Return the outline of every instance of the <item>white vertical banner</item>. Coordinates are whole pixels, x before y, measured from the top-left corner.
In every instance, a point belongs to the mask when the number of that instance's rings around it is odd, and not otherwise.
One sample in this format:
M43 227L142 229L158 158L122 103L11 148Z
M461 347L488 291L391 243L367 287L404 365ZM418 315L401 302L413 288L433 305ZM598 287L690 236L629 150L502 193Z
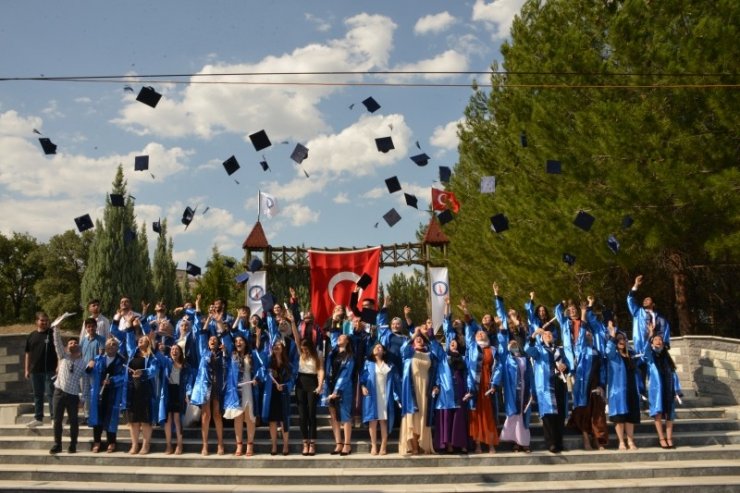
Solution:
M262 270L262 271L253 272L250 276L246 286L246 302L250 309L252 314L261 316L263 309L262 310L261 298L266 292L266 271Z
M449 294L448 268L444 267L429 267L430 302L433 327L436 332L443 322L445 309L446 299Z
M270 194L259 191L259 205L261 212L269 218L273 217L279 212L278 203L276 197Z

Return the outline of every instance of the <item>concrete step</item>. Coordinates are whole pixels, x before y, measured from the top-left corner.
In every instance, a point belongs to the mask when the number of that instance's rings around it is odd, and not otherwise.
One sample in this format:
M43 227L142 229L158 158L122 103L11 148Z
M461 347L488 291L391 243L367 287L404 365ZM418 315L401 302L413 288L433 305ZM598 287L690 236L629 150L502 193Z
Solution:
M740 444L740 431L678 431L674 432L674 443L679 447L695 447L719 444ZM24 453L29 450L48 450L53 443L52 435L42 436L4 436L0 435L0 450L14 450L19 453ZM658 447L655 432L635 434L635 442L638 447ZM199 454L201 450L201 438L185 438L183 449L185 453ZM336 447L332 438L320 438L316 444L317 454L328 454ZM582 448L581 436L576 435L565 435L563 444L567 450L578 450ZM352 443L355 452L369 452L371 442L366 438L353 436ZM257 438L255 442L255 454L269 454L272 445L268 438ZM129 450L131 442L126 429L117 436L119 454ZM291 434L290 447L291 454L300 454L302 447L300 434ZM151 447L152 452L163 452L165 448L164 438L153 437ZM543 437L533 437L531 444L532 450L546 450ZM91 435L78 438L79 451L89 450ZM227 453L233 453L235 443L233 436L225 436L224 441ZM389 442L389 453L396 453L398 444L398 439ZM216 451L216 440L214 435L209 441L211 453ZM502 443L498 446L500 451L509 451L512 444ZM616 448L616 436L611 434L609 447ZM65 446L69 443L68 433L65 432L63 439ZM282 450L282 443L279 439L279 450Z
M532 481L559 482L587 476L594 480L622 479L628 476L632 479L665 477L670 478L680 477L693 478L704 476L731 476L740 475L740 460L692 460L663 462L655 461L608 462L596 464L561 464L557 467L533 467L529 465L514 465L503 468L495 464L486 466L418 467L400 469L391 464L387 467L379 468L356 467L330 468L315 467L309 468L284 467L276 475L272 469L256 468L225 468L213 463L203 468L133 466L88 465L83 468L72 468L65 464L54 465L0 464L0 476L3 480L104 482L123 484L148 482L153 490L158 490L157 483L167 483L178 477L182 484L198 485L236 484L301 486L306 484L321 485L343 485L347 483L368 485L455 484L464 481L470 483L496 483L521 481L523 476Z

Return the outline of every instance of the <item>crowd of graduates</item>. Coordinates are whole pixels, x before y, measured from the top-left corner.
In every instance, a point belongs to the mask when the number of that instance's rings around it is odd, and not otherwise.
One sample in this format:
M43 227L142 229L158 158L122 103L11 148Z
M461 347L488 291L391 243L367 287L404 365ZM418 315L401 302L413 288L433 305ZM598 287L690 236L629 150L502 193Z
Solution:
M58 327L41 312L26 347L26 375L34 386L35 419L29 426L41 425L44 394L54 387L50 407L55 429L54 453L61 452L62 416L66 409L71 427L69 452L77 451L77 403L86 410L87 425L93 428L92 452L116 452L119 415L125 411L131 436L130 454L149 454L153 425L165 429L166 454L183 454L183 423L201 422L203 456L212 452L209 429L212 423L216 432L216 454L225 455L224 419L233 420L236 456L253 456L256 426L269 426L272 455L290 453L291 401L297 404L303 455L316 455L317 407L328 408L335 445L332 455L352 454L352 430L364 425L369 429L372 456L390 453L388 433L398 426L398 452L403 455L442 453L494 453L503 441L519 452L529 453L531 412L538 412L549 452L561 453L566 426L582 434L584 449L603 449L609 444L608 420L614 424L620 450L635 450L634 426L640 422L642 406L648 407L661 448L673 448L673 423L681 392L670 352L670 326L656 310L652 298L636 299L643 276L638 276L626 299L632 318L632 344L609 311L595 312L593 296L579 304L566 300L555 305L553 315L530 294L522 312L506 307L498 285L493 283L493 312L476 319L462 298L455 318L448 298L442 327L435 328L430 319L416 326L409 306L403 309L404 317L389 318L390 297L379 308L371 298L360 300L358 287L347 305L338 305L324 325L317 324L310 310L302 311L293 289L287 303L280 304L269 294L262 298L263 315L253 315L245 305L230 314L223 299L204 307L200 298L174 311L171 319L163 303L156 303L154 314L134 312L130 298L122 297L118 312L109 320L99 313L99 304L93 299L80 336L62 345ZM47 349L51 339L43 331L52 332L53 354Z

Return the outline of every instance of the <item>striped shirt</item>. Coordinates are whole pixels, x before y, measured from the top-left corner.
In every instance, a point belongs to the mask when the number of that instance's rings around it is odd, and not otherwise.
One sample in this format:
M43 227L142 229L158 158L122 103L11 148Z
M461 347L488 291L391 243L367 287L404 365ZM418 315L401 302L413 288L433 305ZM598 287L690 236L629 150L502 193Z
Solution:
M87 364L82 357L75 359L71 358L69 354L64 347L58 327L54 326L53 333L54 343L58 359L57 374L54 386L66 393L74 395L79 395L81 391L81 379L85 374L85 369Z

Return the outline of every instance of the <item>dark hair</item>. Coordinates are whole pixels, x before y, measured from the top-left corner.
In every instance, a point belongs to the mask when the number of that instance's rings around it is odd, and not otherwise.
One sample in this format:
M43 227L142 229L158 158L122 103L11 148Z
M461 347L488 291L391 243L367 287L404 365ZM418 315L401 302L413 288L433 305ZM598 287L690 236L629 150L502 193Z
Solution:
M49 318L47 313L43 311L37 311L35 315L35 320L39 320L41 318Z
M282 341L278 341L273 344L273 349L276 345L280 345L284 348L280 353L276 353L271 350L269 368L275 370L285 369L288 365L287 345ZM280 354L277 357L276 354Z
M95 298L92 298L94 299L89 300L87 304L88 307L93 304L100 304L100 303L99 299Z
M79 338L75 336L71 336L73 337L68 338L67 343L71 342L69 341L74 341L78 343L79 343Z
M180 355L178 359L173 361L183 366L184 366L186 361L185 358L184 352L182 348L182 347L177 344L173 344L170 348L170 352L169 350L168 355L171 359L171 349L177 346L180 350Z
M387 362L387 350L384 345L383 345L379 342L377 342L370 347L370 351L366 359L371 362L375 362L374 348L379 345L383 348L383 351L381 359L382 361Z
M90 317L85 319L84 324L85 326L90 325L94 325L97 329L97 322L94 318Z
M224 298L218 297L214 299L212 303L214 303L218 301L220 301L223 306L225 312L227 308L227 302Z
M545 305L541 304L540 304L535 307L534 313L535 311L535 317L539 317L538 313L541 307L545 310L545 319L541 319L539 320L549 321L551 317L548 309Z
M320 361L318 353L315 346L313 342L310 338L302 338L300 344L301 349L306 348L309 354L310 358L314 360L318 368ZM302 355L298 356L302 358Z
M243 310L247 312L248 316L251 316L251 310L249 306L245 305L242 305L238 307L237 310Z

